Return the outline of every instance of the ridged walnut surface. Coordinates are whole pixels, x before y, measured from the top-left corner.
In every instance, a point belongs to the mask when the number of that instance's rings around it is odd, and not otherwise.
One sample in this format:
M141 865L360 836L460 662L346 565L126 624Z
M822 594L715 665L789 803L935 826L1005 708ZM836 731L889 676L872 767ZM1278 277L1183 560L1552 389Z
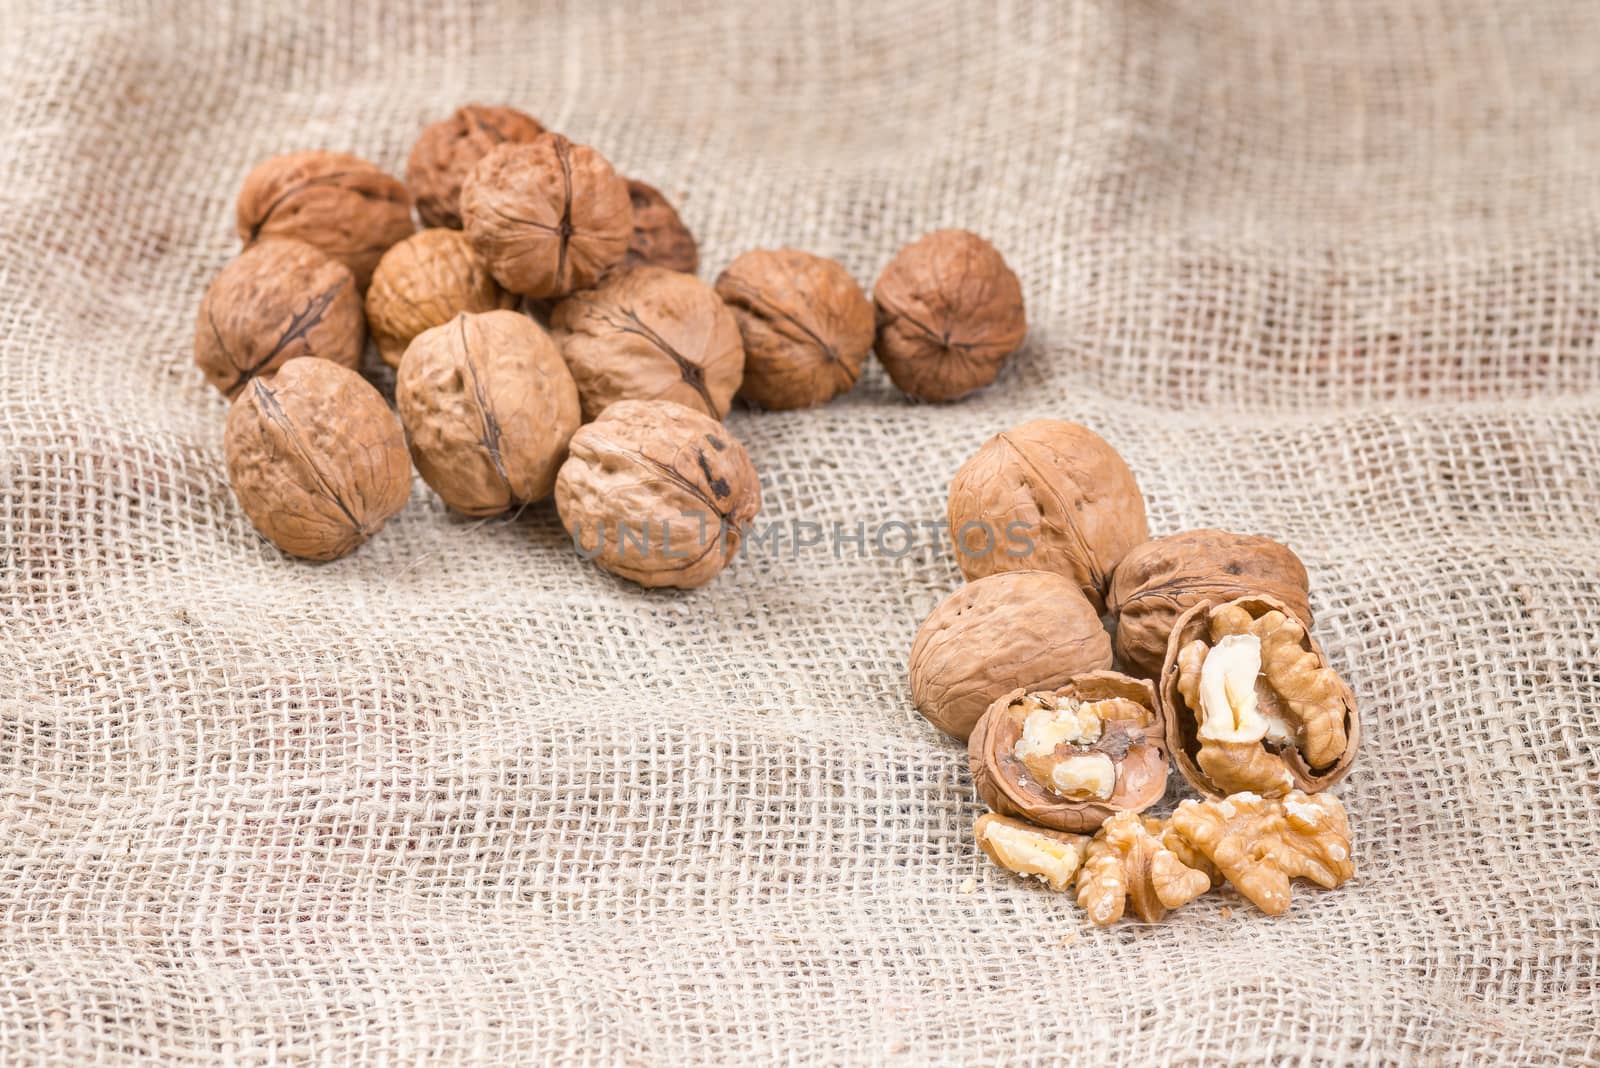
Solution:
M420 231L388 250L377 266L365 299L367 325L382 357L391 367L398 367L410 341L423 331L444 323L463 312L474 313L515 307L517 298L500 287L462 232L437 227Z
M462 187L466 178L482 157L501 143L530 143L546 130L538 120L514 107L472 104L457 109L450 117L430 124L423 129L411 151L406 168L406 181L424 226L460 229L463 224L460 207Z

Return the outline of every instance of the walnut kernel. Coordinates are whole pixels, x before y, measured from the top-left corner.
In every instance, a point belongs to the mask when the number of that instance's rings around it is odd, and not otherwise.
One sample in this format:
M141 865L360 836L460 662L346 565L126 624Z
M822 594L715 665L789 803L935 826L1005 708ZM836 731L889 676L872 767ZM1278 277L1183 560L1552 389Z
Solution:
M1168 912L1200 896L1212 887L1207 872L1188 867L1163 842L1164 822L1128 811L1109 818L1092 839L1078 877L1078 902L1095 925L1107 926L1119 920L1130 903L1136 916L1147 922L1159 922Z
M633 211L633 229L625 259L628 265L652 265L693 275L698 270L699 260L696 241L673 206L657 188L639 180L630 178L626 180Z
M996 864L1018 875L1038 878L1053 890L1062 891L1071 886L1085 856L1090 839L1086 836L1040 828L1019 820L989 813L979 817L974 826L974 837L978 845Z
M514 107L470 104L457 109L450 117L425 126L407 159L406 181L425 227L463 228L460 204L462 188L468 174L487 153L502 142L529 143L546 131L539 121Z
M411 340L424 331L448 322L461 312L473 313L515 308L516 298L501 288L460 231L430 227L396 244L384 254L374 273L365 300L367 325L385 363L397 368Z
M1345 810L1337 798L1325 793L1311 796L1295 790L1282 798L1269 799L1247 792L1204 802L1184 800L1172 816L1171 827L1209 860L1226 880L1263 911L1274 916L1287 910L1291 902L1291 879L1303 877L1324 888L1333 889L1351 878L1355 871Z

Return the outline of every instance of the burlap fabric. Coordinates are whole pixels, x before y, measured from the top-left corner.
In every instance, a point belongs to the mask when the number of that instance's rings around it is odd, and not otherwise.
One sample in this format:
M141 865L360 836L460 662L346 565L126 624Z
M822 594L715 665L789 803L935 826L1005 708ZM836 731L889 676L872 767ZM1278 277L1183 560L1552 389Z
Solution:
M0 5L0 703L0 1063L120 1064L705 1063L1596 1063L1600 886L1595 850L1600 534L1600 6L1578 2L966 3L339 3L305 16L286 5L33 5ZM357 556L326 567L287 560L257 538L230 496L221 464L224 405L189 362L191 317L208 278L233 254L232 195L254 161L301 146L349 149L398 171L421 124L470 99L517 103L669 192L701 239L708 279L742 249L788 243L837 257L868 283L899 244L942 224L989 234L1024 278L1032 340L993 389L956 407L910 406L874 366L854 395L820 411L730 418L764 476L765 523L822 525L821 546L762 548L696 594L644 593L577 561L548 506L509 522L454 519L419 482L406 512ZM1211 524L1283 537L1307 560L1321 638L1364 702L1364 756L1340 792L1353 816L1361 874L1343 891L1301 890L1289 915L1271 921L1228 893L1207 896L1159 927L1089 928L1073 902L1001 873L974 850L965 756L910 710L903 663L917 623L959 579L946 547L877 552L879 525L938 518L955 467L993 431L1037 415L1084 420L1115 443L1141 478L1157 532Z

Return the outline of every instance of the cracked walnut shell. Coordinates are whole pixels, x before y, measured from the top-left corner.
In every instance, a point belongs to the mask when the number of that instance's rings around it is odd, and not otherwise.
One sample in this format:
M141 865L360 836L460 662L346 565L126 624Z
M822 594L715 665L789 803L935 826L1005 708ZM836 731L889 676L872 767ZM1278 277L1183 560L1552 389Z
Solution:
M1131 470L1115 449L1094 432L1074 422L1043 419L1020 424L991 438L957 472L950 485L947 517L959 567L969 579L1014 569L1043 569L1063 574L1075 582L1099 611L1114 568L1129 551L1149 539L1145 503Z
M1347 818L1342 804L1330 794L1309 795L1295 791L1280 799L1269 799L1247 792L1204 802L1184 800L1171 817L1171 828L1203 856L1213 868L1246 898L1270 915L1286 912L1291 902L1291 879L1303 877L1326 889L1336 888L1354 875Z
M1113 645L1120 662L1138 674L1153 678L1160 673L1172 627L1181 614L1202 601L1221 602L1252 594L1270 596L1284 603L1295 617L1309 627L1312 621L1306 570L1295 553L1272 539L1203 528L1171 535L1133 547L1114 568L1107 601L1109 610L1118 620Z
M226 396L234 397L253 376L273 371L295 357L316 356L350 368L358 367L365 341L365 326L354 278L344 265L304 242L270 238L245 249L214 278L201 302L194 338L194 359L209 381Z
M948 595L923 622L914 640L908 666L911 695L915 708L937 728L964 743L989 707L1019 687L1043 691L1068 685L1076 677L1111 667L1111 643L1097 613L1070 580L1047 571L1010 571L971 582Z
M737 319L745 353L744 379L739 394L750 403L769 410L801 409L825 403L854 387L873 339L874 322L871 304L849 273L838 262L792 248L748 251L737 258L716 280L716 290Z
M948 229L931 233L901 249L877 279L872 293L877 315L875 350L895 386L914 398L935 402L954 401L992 382L1009 356L1025 341L1026 321L1019 279L991 243L966 230Z
M463 315L418 335L407 350L396 379L396 403L418 471L446 504L464 514L478 516L499 513L550 495L569 440L580 424L577 391L554 343L540 326L517 311L497 310Z
M1109 670L1080 675L1065 686L1047 693L1016 690L994 703L976 725L969 739L969 762L976 792L993 811L1061 831L1092 832L1117 812L1145 810L1165 793L1168 763L1152 685Z
M226 464L233 493L257 530L286 553L314 560L333 560L356 549L405 506L411 487L411 467L400 426L380 394L356 372L324 359L291 359L274 373L252 379L231 406L225 433Z
M607 270L623 261L634 229L628 187L603 156L588 146L571 143L562 135L546 133L529 143L503 143L484 156L467 177L460 201L465 231L499 283L511 292L538 299L561 297L594 284Z
M1128 904L1142 921L1159 922L1168 912L1206 893L1213 885L1209 873L1186 865L1163 841L1166 826L1163 821L1124 811L1108 819L1091 841L1078 876L1078 902L1095 925L1108 926L1121 918Z
M1168 742L1179 770L1196 789L1212 798L1245 791L1277 798L1296 788L1315 793L1341 780L1354 762L1359 742L1359 719L1353 695L1304 626L1282 602L1254 594L1219 605L1203 602L1180 616L1171 635L1157 691Z
M448 322L461 312L473 313L514 308L517 299L499 286L463 234L455 230L432 228L420 231L390 248L379 262L365 298L367 325L385 363L397 368L411 340L424 331Z
M405 179L425 227L463 228L460 204L462 188L468 174L489 151L503 143L529 143L546 131L540 121L513 107L470 104L457 109L450 117L425 126L409 155Z
M726 415L744 372L744 352L736 320L718 295L696 277L656 267L642 266L613 271L595 287L575 294L555 307L551 321L582 398L585 419L593 419L614 402L631 399L672 401L720 419Z
M306 151L272 157L258 165L245 179L236 204L237 232L247 246L268 235L303 240L347 265L363 290L384 251L413 232L410 195L403 184L369 162L344 152Z
M988 812L974 823L974 838L982 850L998 865L1018 875L1037 878L1053 890L1062 891L1070 887L1085 857L1090 840L1088 836L1066 833L1034 826L1026 822Z
M556 486L556 504L564 525L580 553L614 574L646 586L698 587L710 581L737 555L744 531L760 510L759 478L742 445L718 422L701 412L667 401L625 400L609 406L597 420L581 428L571 439L569 457L561 467Z
M652 265L693 275L700 265L696 241L673 206L658 189L640 180L629 178L626 182L633 210L633 228L625 258L627 265Z

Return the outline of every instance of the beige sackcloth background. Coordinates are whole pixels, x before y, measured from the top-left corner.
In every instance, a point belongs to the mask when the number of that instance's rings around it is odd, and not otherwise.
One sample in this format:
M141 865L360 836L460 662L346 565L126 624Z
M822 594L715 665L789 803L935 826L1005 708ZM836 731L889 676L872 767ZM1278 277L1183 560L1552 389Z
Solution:
M0 703L0 1063L110 1064L1213 1064L1588 1063L1600 1062L1600 876L1595 849L1600 702L1600 4L1430 0L656 3L371 2L297 15L290 5L5 3L0 6ZM1352 815L1360 876L1341 891L1300 888L1290 914L1269 920L1230 893L1211 894L1160 925L1091 929L1072 899L1007 876L975 851L966 757L910 709L904 660L918 622L959 579L948 551L860 558L853 546L751 554L698 593L642 592L577 561L548 505L509 522L451 517L419 481L406 511L356 556L325 567L288 560L258 539L228 493L221 456L225 406L190 363L192 315L207 281L233 255L232 196L254 162L284 149L347 148L398 172L422 124L469 100L516 103L667 191L699 236L708 280L741 250L787 243L839 258L867 285L899 245L936 226L965 225L992 237L1024 279L1032 338L993 387L959 406L911 406L873 365L853 395L819 411L730 417L763 475L765 522L878 523L938 518L949 476L994 431L1035 416L1081 419L1121 448L1143 484L1156 533L1212 524L1284 538L1309 565L1319 636L1362 700L1364 754L1340 792Z

